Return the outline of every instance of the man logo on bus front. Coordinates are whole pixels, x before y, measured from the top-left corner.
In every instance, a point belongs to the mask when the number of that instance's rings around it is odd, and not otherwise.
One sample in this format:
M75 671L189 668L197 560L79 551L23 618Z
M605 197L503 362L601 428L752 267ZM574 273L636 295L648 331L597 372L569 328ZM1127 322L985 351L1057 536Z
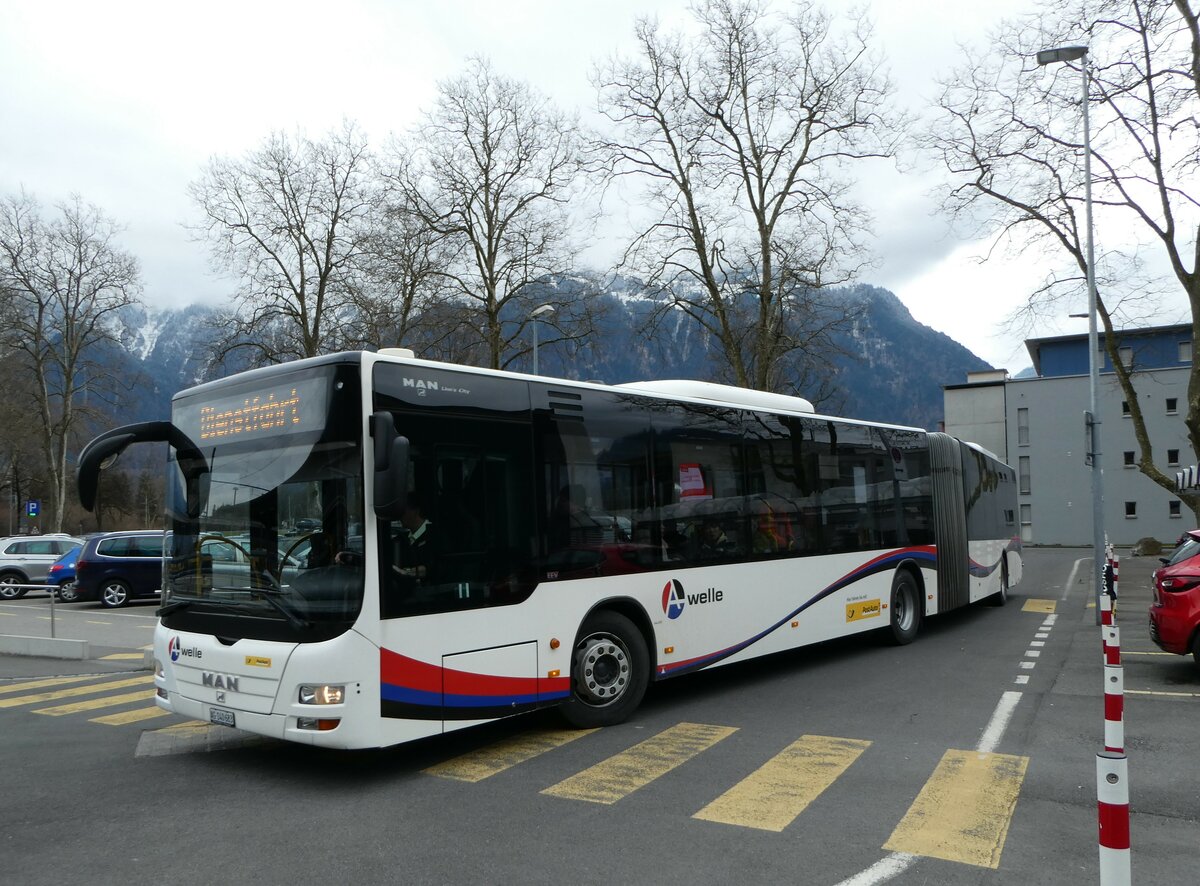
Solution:
M683 612L686 602L686 596L681 582L677 580L671 580L664 586L662 598L662 607L665 614L671 619L677 619Z

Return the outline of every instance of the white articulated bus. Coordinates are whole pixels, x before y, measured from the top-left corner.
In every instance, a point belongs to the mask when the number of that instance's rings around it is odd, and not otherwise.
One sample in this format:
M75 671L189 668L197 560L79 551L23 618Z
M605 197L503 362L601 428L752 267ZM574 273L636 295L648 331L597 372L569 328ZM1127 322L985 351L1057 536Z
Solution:
M927 617L986 598L1001 604L1021 574L1013 471L991 455L942 433L820 416L802 399L691 381L608 386L422 361L400 351L332 355L256 370L182 391L173 400L172 420L123 427L96 438L79 456L80 501L92 507L101 465L133 441L169 441L169 530L160 618L155 637L157 703L167 711L279 738L344 749L385 746L555 704L579 727L618 724L636 710L649 682L878 628L907 644Z

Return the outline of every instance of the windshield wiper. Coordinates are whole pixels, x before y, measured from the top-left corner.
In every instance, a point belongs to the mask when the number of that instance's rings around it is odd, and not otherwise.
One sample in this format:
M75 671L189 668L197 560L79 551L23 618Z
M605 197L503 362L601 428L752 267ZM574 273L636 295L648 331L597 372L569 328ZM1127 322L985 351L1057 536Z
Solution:
M251 594L266 601L274 608L288 619L292 626L301 629L307 629L312 627L312 622L301 616L294 605L286 602L282 598L285 593L281 590L262 588L252 588Z
M185 609L192 605L198 600L190 599L177 599L169 602L163 605L155 611L155 615L161 618L172 613Z

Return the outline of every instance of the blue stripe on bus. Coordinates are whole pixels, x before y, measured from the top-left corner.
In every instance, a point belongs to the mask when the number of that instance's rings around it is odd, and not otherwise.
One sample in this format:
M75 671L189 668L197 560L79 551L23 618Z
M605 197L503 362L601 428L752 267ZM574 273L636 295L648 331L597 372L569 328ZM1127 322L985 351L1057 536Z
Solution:
M537 694L509 695L500 696L490 695L449 695L385 683L381 685L381 697L385 700L423 706L438 706L468 708L522 705L530 705L569 698L569 691Z

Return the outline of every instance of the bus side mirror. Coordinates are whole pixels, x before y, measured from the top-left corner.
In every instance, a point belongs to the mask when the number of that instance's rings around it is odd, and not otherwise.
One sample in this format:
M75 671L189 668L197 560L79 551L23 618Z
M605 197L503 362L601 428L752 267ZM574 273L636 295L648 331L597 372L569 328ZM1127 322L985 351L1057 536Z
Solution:
M131 444L143 442L166 442L174 449L187 486L187 511L190 518L200 514L207 499L210 477L207 461L193 442L170 422L152 421L123 426L99 435L85 446L78 459L76 477L77 491L81 505L88 511L94 510L100 471L114 463L118 455Z
M377 517L383 520L394 521L399 519L405 508L408 484L409 464L409 440L397 434L392 413L379 411L372 414L371 425L375 463L374 482L374 507Z

